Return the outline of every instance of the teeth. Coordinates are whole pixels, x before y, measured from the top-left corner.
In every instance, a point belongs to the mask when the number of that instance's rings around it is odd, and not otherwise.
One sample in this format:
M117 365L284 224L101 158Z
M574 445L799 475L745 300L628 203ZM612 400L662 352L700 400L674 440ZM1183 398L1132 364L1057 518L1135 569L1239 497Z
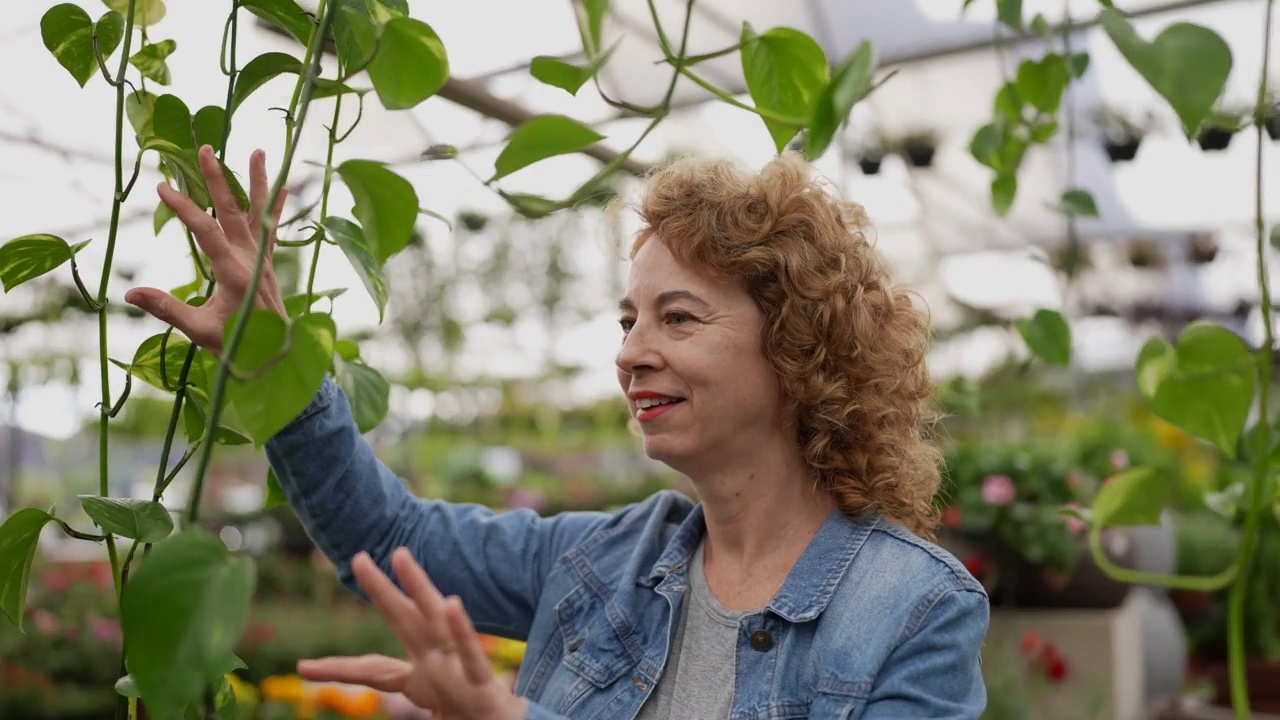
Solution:
M637 406L641 409L646 409L657 406L672 403L678 401L675 399L668 399L646 398L637 400Z

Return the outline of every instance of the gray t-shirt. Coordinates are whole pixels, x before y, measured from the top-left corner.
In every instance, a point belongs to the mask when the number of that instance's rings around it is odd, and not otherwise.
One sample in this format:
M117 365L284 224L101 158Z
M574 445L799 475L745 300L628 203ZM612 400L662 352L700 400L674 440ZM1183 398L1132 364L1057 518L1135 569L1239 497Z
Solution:
M689 588L681 607L676 636L665 668L650 696L638 713L635 720L725 720L729 715L735 684L735 662L739 620L748 613L731 611L723 607L709 590L703 570L703 546L700 542L693 556L688 573Z

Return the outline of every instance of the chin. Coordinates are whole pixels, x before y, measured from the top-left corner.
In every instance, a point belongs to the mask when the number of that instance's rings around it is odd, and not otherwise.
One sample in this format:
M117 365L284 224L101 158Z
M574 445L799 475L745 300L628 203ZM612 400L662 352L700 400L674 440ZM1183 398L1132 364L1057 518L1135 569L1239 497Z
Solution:
M649 458L667 465L678 472L684 472L683 468L689 464L689 448L683 443L677 442L675 438L645 436L643 440L644 451Z

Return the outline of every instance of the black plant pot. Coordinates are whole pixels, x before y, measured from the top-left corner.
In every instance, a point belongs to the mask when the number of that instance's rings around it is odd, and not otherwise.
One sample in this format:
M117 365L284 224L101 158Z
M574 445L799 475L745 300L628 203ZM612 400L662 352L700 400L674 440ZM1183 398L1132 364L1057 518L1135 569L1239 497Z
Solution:
M904 149L907 159L912 166L922 168L931 167L936 150L934 146L925 145L927 146L912 146Z
M1122 162L1134 160L1141 143L1141 138L1127 138L1123 140L1109 140L1105 141L1105 149L1109 158L1113 162Z
M858 163L862 172L867 175L875 175L879 173L881 165L883 161L883 156L868 156L859 158Z
M1209 151L1220 151L1226 149L1230 143L1235 131L1214 127L1209 127L1202 132L1198 139L1198 143L1202 150Z
M1280 140L1280 111L1266 115L1265 120L1265 128L1267 133L1272 140Z

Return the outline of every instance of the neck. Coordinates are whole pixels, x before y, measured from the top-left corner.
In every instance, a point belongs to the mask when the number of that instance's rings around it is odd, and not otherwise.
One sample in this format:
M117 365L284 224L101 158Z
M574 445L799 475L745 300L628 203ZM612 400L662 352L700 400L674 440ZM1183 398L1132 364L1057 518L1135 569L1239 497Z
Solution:
M780 584L835 506L829 494L817 486L795 448L776 448L771 451L762 448L737 462L719 466L715 471L691 477L703 506L706 525L704 560L709 576L734 577L745 581Z

